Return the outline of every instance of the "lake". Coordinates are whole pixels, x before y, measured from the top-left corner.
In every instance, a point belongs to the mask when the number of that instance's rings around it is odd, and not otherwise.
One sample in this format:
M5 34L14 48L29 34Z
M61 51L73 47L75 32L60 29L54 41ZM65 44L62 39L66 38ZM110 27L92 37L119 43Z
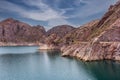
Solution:
M60 52L58 51L38 51L37 48L39 47L35 46L31 47L24 46L26 47L0 47L0 80L120 80L120 64L119 62L109 61L103 61L87 62L83 62L79 60L71 58L65 58L60 56Z

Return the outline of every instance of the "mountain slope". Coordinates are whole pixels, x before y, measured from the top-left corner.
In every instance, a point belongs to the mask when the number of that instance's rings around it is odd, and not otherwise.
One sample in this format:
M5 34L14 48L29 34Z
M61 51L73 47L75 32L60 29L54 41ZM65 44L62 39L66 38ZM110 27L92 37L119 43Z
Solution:
M63 45L65 46L61 47L61 51L63 52L62 56L67 56L76 57L85 61L102 60L106 59L115 60L120 60L120 2L118 2L114 5L110 6L109 10L108 11L102 18L95 26L91 26L92 28L91 32L88 34L90 35L85 38L87 42L84 42L84 37L82 42L80 39L79 43L75 44L67 45ZM82 34L86 34L85 30ZM81 38L81 36L78 37ZM88 31L89 33L89 30Z
M111 5L109 9L106 13L102 18L98 24L96 26L92 33L88 38L88 40L92 39L98 36L102 33L112 27L110 27L111 25L115 27L113 28L117 27L113 25L119 18L120 20L120 2L118 1L115 5ZM119 24L118 22L117 24ZM112 38L112 37L111 36L111 38Z
M51 34L55 34L60 37L66 36L65 35L69 32L70 32L75 28L69 25L58 25L60 26L56 26L51 29L47 31L47 35L50 36Z
M82 27L81 25L80 27L73 30L67 34L62 38L62 41L66 41L68 43L76 43L81 41L85 41L83 42L87 41L87 37L90 36L91 33L95 26L98 24L99 20L95 20L90 22L86 24L85 23Z
M69 25L58 25L60 26L56 26L51 29L47 31L47 35L46 42L48 44L58 45L64 42L61 41L61 40L64 36L70 32L75 29L75 28Z
M17 43L24 42L38 42L44 40L42 38L44 37L46 33L44 28L42 26L38 26L32 27L29 25L25 23L21 22L17 20L11 19L13 18L9 18L5 20L0 22L0 41L3 42L13 42Z

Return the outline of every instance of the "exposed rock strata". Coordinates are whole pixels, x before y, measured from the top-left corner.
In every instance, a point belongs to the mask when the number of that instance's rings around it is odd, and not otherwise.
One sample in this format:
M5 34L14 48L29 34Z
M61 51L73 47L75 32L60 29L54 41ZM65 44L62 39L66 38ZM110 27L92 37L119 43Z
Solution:
M62 53L63 52L62 56L67 56L76 57L85 61L101 60L107 59L114 60L120 60L120 42L96 42L92 43L82 43L69 46L63 47L61 49Z

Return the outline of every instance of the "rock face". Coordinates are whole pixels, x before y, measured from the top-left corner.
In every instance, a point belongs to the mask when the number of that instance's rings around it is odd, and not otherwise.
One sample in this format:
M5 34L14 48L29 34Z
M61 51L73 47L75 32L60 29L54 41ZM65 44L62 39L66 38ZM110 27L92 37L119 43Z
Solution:
M98 36L106 30L108 30L109 28L112 28L113 29L113 28L116 28L116 26L119 26L120 23L119 23L119 20L120 20L120 2L118 1L115 5L111 5L107 12L105 14L99 22L95 27L92 32L91 35L88 37L89 40L92 39ZM117 25L115 26L115 25ZM114 35L116 35L114 34ZM112 25L112 26L111 25ZM111 38L112 38L112 37Z
M117 19L109 28L104 31L98 36L100 41L108 42L112 41L112 42L116 41L114 42L120 42L120 19Z
M82 60L86 61L101 60L107 59L112 60L120 60L120 42L99 42L91 43L87 42L89 43L81 43L68 46L65 46L61 48L62 53L63 52L62 56L67 56L76 57Z
M82 41L86 42L84 41L89 41L87 39L90 35L92 32L92 31L98 23L99 21L100 20L95 20L90 22L86 24L85 23L82 27L81 25L80 27L73 30L64 36L61 40L66 43L69 44L74 43L72 44Z
M67 45L65 45L61 47L61 51L63 52L62 56L67 56L76 57L85 61L103 60L105 59L116 60L120 60L120 3L119 1L114 5L110 6L109 10L108 11L103 17L103 18L94 25L89 25L91 26L87 25L89 26L86 31L85 32L84 28L86 29L84 26L77 32L77 30L73 31L70 35L69 37L74 36L71 38L76 41L75 39L77 38L78 40L77 41L79 42L71 44L66 46ZM74 33L76 34L77 33L79 32L79 34L82 30L82 33L77 36L77 37L73 34ZM84 35L81 35L82 34Z
M31 26L25 23L21 22L17 20L11 19L13 18L9 18L1 22L0 23L0 42L12 42L16 43L31 42L40 42L41 40L41 43L46 33L44 28L43 27L38 25L38 26L31 27Z

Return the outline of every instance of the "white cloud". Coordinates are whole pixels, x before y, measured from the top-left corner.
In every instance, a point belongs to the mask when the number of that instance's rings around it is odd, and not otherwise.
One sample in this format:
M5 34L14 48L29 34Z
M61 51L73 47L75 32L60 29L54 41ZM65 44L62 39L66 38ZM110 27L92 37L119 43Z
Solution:
M30 11L28 15L28 12L26 12L24 13L26 17L37 20L48 21L54 19L60 19L60 18L64 19L65 17L63 15L64 11L60 12L57 11L53 9L49 6L46 4L41 1L43 0L35 0L37 1L29 0L24 0L23 2L28 5L37 7L38 9L39 7L39 10L32 12Z
M75 5L79 6L81 2L82 3L87 4L89 3L89 1L83 0L75 0L74 3Z
M6 1L4 0L0 0L0 9L4 11L19 12L23 12L22 11L24 12L25 10L21 8L21 7L14 4Z
M24 3L30 6L34 6L38 8L38 10L27 10L24 8L15 4L11 3L7 1L2 1L0 0L1 5L0 6L1 9L13 12L17 12L21 17L27 18L40 21L47 21L48 22L48 26L51 25L49 26L60 24L65 24L70 23L66 20L64 19L68 18L62 15L69 9L62 9L60 13L60 11L57 11L53 9L46 4L41 1L43 0L35 0L37 1L29 0L23 0ZM7 5L5 8L4 5Z
M81 7L76 8L72 7L74 8L69 8L63 9L57 8L58 3L59 5L60 0L56 0L56 8L59 10L56 10L51 7L45 3L44 4L43 0L20 0L23 1L26 5L31 6L38 8L36 10L30 9L32 10L27 10L27 9L19 5L17 5L13 3L9 2L5 0L0 0L0 11L16 12L17 13L22 17L34 20L40 21L44 21L48 22L48 26L53 26L65 24L73 25L75 24L72 24L68 21L65 19L74 18L84 18L88 16L95 15L93 14L99 13L105 11L106 11L106 10L110 4L116 1L117 0L112 1L114 0L106 0L106 3L103 4L104 0L98 0L100 1L94 0L75 0L75 4L79 6L81 2L86 4L80 8ZM75 11L75 13L70 16L66 15L68 16L63 15L68 11L71 10Z
M32 1L34 0L24 0L25 3L31 6L35 6L40 9L36 10L27 10L22 7L12 3L5 1L0 1L1 5L0 6L1 11L2 9L5 10L13 12L17 12L19 14L23 17L28 18L35 20L44 21L48 21L54 19L61 19L59 18L65 19L66 17L61 14L64 14L65 12L65 10L61 10L61 12L58 12L54 10L47 5L45 4L40 0ZM4 5L7 5L5 8Z
M77 9L74 15L69 16L69 17L74 18L76 17L83 18L96 14L101 12L105 12L111 4L112 3L114 3L118 0L106 0L106 2L103 0L98 0L100 1L94 0L90 1L92 0L77 0L77 3L79 1L78 5L81 1L82 2L86 3L81 9Z
M49 9L49 10L41 12L37 11L32 12L30 11L31 12L27 11L29 12L24 12L24 17L29 18L35 20L44 21L48 21L54 19L64 18L64 17L56 13L56 12Z
M28 17L32 19L37 20L48 21L48 24L49 28L57 25L67 24L71 24L65 19L67 18L69 18L62 15L67 11L72 9L73 8L62 9L59 11L57 11L53 9L49 6L46 4L41 1L43 0L37 0L36 2L32 0L24 0L24 3L31 6L34 6L40 9L42 11L34 12L36 11L32 12L28 13L30 14L24 13L26 14L25 17Z

